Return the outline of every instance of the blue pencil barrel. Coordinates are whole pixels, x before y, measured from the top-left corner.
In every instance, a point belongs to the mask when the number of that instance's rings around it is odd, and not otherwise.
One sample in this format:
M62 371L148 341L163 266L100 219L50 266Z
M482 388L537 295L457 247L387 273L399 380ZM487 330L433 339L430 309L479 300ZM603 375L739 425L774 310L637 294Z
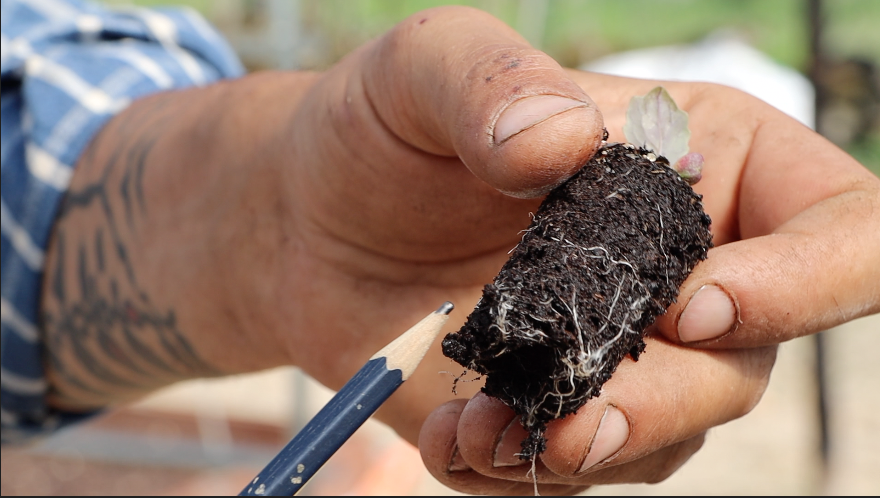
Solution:
M370 360L288 444L258 475L238 496L291 496L301 488L339 448L381 405L403 382L401 371L397 369L389 371L386 365L386 359L382 357Z

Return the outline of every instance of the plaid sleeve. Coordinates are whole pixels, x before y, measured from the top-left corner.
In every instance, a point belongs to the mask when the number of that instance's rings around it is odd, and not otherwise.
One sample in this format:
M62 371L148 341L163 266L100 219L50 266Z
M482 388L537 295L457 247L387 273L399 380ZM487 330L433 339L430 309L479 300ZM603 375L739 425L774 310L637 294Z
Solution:
M46 248L58 206L68 186L77 158L104 123L136 98L165 89L207 84L219 79L240 76L244 69L226 42L194 11L183 9L149 10L136 8L112 9L79 1L57 0L2 0L0 63L2 122L2 181L0 185L0 212L2 219L2 344L0 351L0 411L3 443L20 440L48 432L84 416L54 412L45 406L46 383L42 361L42 344L38 318L40 289Z

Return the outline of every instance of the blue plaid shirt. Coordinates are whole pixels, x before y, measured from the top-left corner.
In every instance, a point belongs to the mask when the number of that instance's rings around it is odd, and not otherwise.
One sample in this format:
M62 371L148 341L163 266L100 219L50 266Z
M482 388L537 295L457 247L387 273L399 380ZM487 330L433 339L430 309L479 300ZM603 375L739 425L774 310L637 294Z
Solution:
M242 66L226 42L194 11L183 9L151 10L136 8L113 9L73 0L2 0L2 43L0 51L2 78L2 188L0 192L2 227L2 344L0 351L0 411L3 443L51 431L82 416L53 412L45 404L47 385L44 375L41 336L38 319L41 283L46 250L57 209L71 179L74 166L90 140L107 121L136 98L167 89L206 84L243 73Z

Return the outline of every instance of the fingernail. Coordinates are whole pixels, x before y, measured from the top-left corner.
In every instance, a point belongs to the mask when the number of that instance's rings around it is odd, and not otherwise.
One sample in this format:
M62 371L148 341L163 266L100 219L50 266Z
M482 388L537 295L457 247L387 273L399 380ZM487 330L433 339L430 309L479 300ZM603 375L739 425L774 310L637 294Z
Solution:
M522 451L521 443L529 435L522 426L518 418L515 417L506 428L498 444L495 449L493 467L507 467L523 465L528 462L519 458L519 455Z
M458 446L457 445L453 453L453 456L448 466L448 472L459 472L469 470L471 469L464 459L460 453Z
M628 440L630 431L628 420L620 410L610 404L606 409L592 442L586 458L578 471L583 472L597 464L606 460L618 452Z
M684 342L695 342L719 337L731 331L735 323L737 311L731 296L717 285L704 285L693 296L680 317L678 325L678 332L680 340Z
M539 96L527 97L514 102L506 108L496 122L494 129L494 140L496 144L500 144L511 137L549 118L576 107L584 107L588 105L581 101L554 95L543 95Z

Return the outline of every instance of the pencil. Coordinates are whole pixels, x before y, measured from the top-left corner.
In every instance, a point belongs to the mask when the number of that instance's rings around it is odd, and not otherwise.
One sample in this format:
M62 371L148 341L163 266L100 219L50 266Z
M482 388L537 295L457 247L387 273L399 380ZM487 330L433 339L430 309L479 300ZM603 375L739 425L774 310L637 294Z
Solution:
M238 496L293 496L405 380L409 378L424 357L454 306L451 302L447 302L378 352L362 367L322 409L254 479L244 489Z

